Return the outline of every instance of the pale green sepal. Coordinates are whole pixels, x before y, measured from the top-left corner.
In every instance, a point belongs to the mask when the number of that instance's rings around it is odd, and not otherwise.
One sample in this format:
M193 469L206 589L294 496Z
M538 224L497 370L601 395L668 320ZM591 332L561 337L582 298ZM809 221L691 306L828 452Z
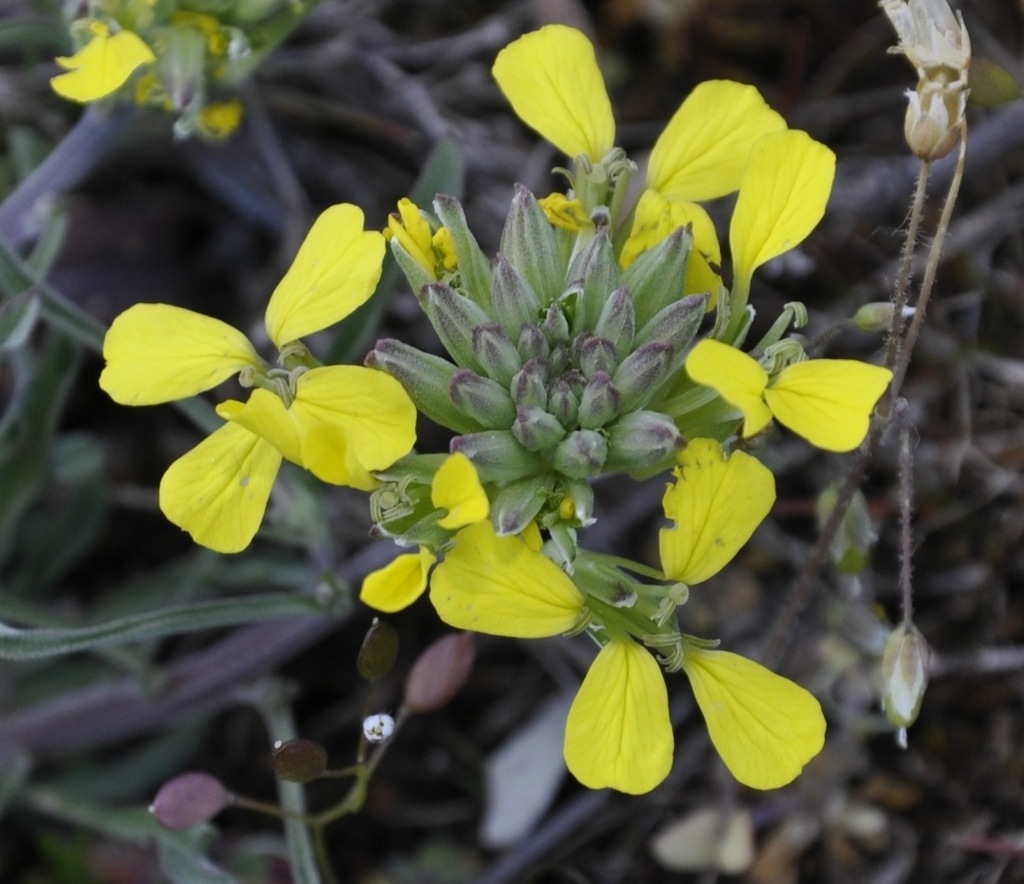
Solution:
M573 384L563 376L559 376L552 381L548 392L546 411L564 427L574 426L578 421L579 417L580 399L578 394L578 385Z
M622 275L622 283L628 287L633 299L637 324L641 329L659 312L685 294L685 285L693 235L685 228L678 228L670 234L655 247L641 253Z
M135 304L115 318L104 339L103 354L107 364L100 376L100 386L118 403L128 405L152 405L189 397L214 387L247 366L259 367L261 362L251 343L240 331L221 321L180 307L163 304Z
M527 449L534 452L544 451L558 444L566 434L565 426L555 417L542 408L527 405L517 407L515 420L511 427L511 431L518 441Z
M542 553L532 550L521 537L498 537L490 521L482 521L464 528L456 535L454 547L435 570L431 580L430 598L442 620L457 628L507 637L537 638L555 635L568 631L576 625L583 607L583 596L567 575Z
M622 360L633 348L636 331L636 317L632 299L626 287L620 287L610 294L594 327L594 334L598 337L606 339L612 343L618 360Z
M671 467L685 441L672 419L658 412L640 410L624 415L606 428L609 452L604 469L609 472L622 470L633 476L642 476Z
M565 281L565 271L554 229L531 192L521 184L517 184L501 237L500 251L519 272L544 304L550 303L562 293Z
M556 447L553 454L552 463L556 470L568 477L580 479L595 476L601 473L608 455L608 446L605 436L600 432L585 429L572 432Z
M672 346L678 355L688 348L699 329L706 311L708 294L693 294L673 302L656 314L635 336L634 349L649 343L663 343Z
M481 374L486 373L473 347L473 330L475 326L490 322L490 318L478 304L443 283L433 283L423 288L418 295L420 305L448 353L458 365Z
M260 526L282 458L279 451L259 436L233 423L228 423L173 463L164 474L159 487L159 506L169 520L189 533L197 543L221 553L239 552L249 545Z
M490 310L492 281L490 263L470 230L461 205L454 197L440 194L434 200L435 210L441 222L450 232L457 258L462 290L474 301L486 310Z
M451 383L459 368L443 358L427 353L395 339L381 339L366 357L366 365L385 372L400 382L419 410L432 421L460 433L473 433L485 427L469 416L460 412L452 403L450 395Z
M594 330L610 294L620 288L620 272L607 228L601 226L590 241L572 260L567 276L566 288L578 290L573 321L573 334Z
M455 408L487 429L497 429L508 428L516 416L516 408L506 388L489 378L483 377L469 370L459 370L452 378L449 389L451 401Z
M618 368L613 375L612 382L622 395L621 408L623 412L629 412L645 406L657 391L662 382L668 377L675 353L670 345L658 343L649 343L635 350Z
M392 254L403 273L413 293L418 294L423 287L436 281L435 277L429 272L417 258L413 257L403 245L396 235L390 239L390 247Z
M616 418L622 411L622 394L613 384L609 375L604 372L598 372L591 377L581 395L577 412L578 422L582 428L597 430Z
M460 451L466 454L475 465L483 482L496 482L500 484L547 472L547 466L539 455L529 451L520 444L510 430L487 430L453 438L450 444L451 451Z
M554 476L536 477L531 477L507 484L497 493L491 507L491 520L496 532L500 536L518 535L523 532L538 514L546 502L554 487Z
M506 387L523 366L523 361L515 345L500 324L495 322L487 322L476 326L472 333L472 346L488 377L498 381Z
M600 373L613 374L618 366L620 360L615 347L611 341L591 335L582 335L573 342L573 349L578 352L579 369L586 378L591 378Z
M513 340L519 340L524 325L539 322L543 316L541 301L516 267L511 264L505 256L499 253L495 259L492 298L492 307L494 316Z
M549 373L541 359L530 359L524 365L522 370L515 375L510 386L510 392L515 403L520 407L535 407L543 410L547 406L549 395L548 385L549 379Z

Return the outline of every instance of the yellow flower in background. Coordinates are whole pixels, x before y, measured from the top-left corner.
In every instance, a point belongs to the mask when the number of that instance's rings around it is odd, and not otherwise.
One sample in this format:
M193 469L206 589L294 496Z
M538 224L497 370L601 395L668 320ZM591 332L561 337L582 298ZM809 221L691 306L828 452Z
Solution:
M743 784L756 789L773 789L786 785L798 776L804 766L823 749L826 724L820 705L814 696L793 682L744 657L728 652L701 648L691 645L687 648L683 666L705 720L713 745L734 777Z
M695 439L678 455L679 465L674 471L675 483L668 486L663 502L665 515L676 524L659 532L659 542L662 567L667 579L691 585L710 579L732 560L770 511L776 497L774 477L770 470L749 454L736 450L727 458L719 443L710 439Z
M210 103L204 106L199 115L199 125L203 134L215 140L223 140L229 137L240 125L244 114L242 103L236 99L227 101Z
M563 25L552 24L520 37L499 52L491 71L500 88L520 119L570 158L585 155L597 163L615 146L615 124L612 109L592 43L581 31Z
M101 387L117 402L130 405L158 404L198 394L245 370L256 386L246 403L226 400L216 410L228 423L172 464L160 482L160 507L167 517L192 535L196 542L220 552L237 552L248 546L261 523L281 460L286 457L328 482L368 490L375 484L370 471L383 469L407 453L415 442L415 407L399 383L385 374L358 366L287 365L298 338L329 327L369 299L380 277L384 245L381 234L363 230L363 214L357 207L345 204L329 208L317 219L290 268L273 293L264 316L268 336L282 353L283 368L267 369L246 336L226 323L183 308L164 304L136 304L116 318L105 338Z
M762 366L748 354L715 340L707 339L696 345L686 359L686 371L695 382L714 388L728 402L740 410L744 418L742 435L747 438L763 430L774 418L821 449L838 452L852 451L863 441L869 428L871 412L893 377L888 369L854 360L814 359L790 364L771 379Z
M129 30L122 30L112 34L106 24L95 22L90 25L92 39L71 57L57 57L56 62L68 71L51 79L51 85L55 92L65 98L82 103L94 101L108 96L120 88L137 69L156 60L154 53L139 36Z

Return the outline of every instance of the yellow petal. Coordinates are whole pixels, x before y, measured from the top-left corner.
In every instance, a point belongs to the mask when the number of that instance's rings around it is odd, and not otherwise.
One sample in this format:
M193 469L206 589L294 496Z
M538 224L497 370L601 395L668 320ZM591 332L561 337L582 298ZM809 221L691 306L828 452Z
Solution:
M763 136L754 144L731 221L730 242L734 272L734 286L746 291L754 271L765 262L795 247L804 240L822 218L834 178L835 154L800 130L787 130Z
M676 483L669 486L664 498L665 515L676 523L675 527L661 530L659 536L662 566L667 578L689 584L701 583L717 573L733 558L768 514L775 500L775 484L773 474L755 458L738 450L726 458L719 443L710 439L696 439L690 441L679 457L680 466L674 471Z
M442 620L457 628L490 634L523 638L547 637L568 631L576 624L583 607L583 596L567 575L542 553L530 549L520 536L498 537L488 519L463 528L455 537L455 546L435 570L431 581L430 598Z
M417 600L426 589L428 573L436 558L428 549L421 547L418 553L403 554L398 556L386 566L371 573L364 579L360 593L360 600L365 604L382 612L391 613L404 609Z
M735 348L712 339L705 339L698 343L687 357L686 369L691 378L697 383L714 388L728 402L740 410L744 415L743 437L749 437L763 430L771 421L771 412L762 397L768 382L768 374L759 363L750 356Z
M386 239L396 238L408 254L427 271L430 276L436 279L436 262L433 251L433 235L429 224L412 201L407 198L401 198L397 204L398 213L390 213L388 220L388 227L384 234Z
M215 432L172 464L165 473L159 486L159 505L168 519L189 533L197 543L221 553L239 552L248 546L260 526L281 461L281 454L271 445L242 427L229 423Z
M615 127L611 106L592 43L581 31L561 25L549 25L515 40L498 53L492 72L500 88L521 120L571 158L584 154L595 160L601 160L614 145Z
M662 782L671 770L674 748L674 738L670 718L665 680L659 665L645 648L628 639L610 641L598 654L581 686L568 715L564 751L568 768L583 785L596 789L609 787L630 794L640 794L650 791Z
M164 304L136 304L115 318L104 339L103 354L107 364L100 376L100 386L117 402L128 405L150 405L189 397L216 386L246 366L260 366L260 360L251 344L242 333L226 323L186 309Z
M292 265L273 293L266 311L266 327L269 337L278 347L302 337L333 325L351 313L371 296L380 278L385 247L383 235L376 231L365 231L363 210L351 204L339 204L329 208L319 216L302 245Z
M225 420L244 428L249 432L262 438L275 448L284 458L302 466L302 451L299 431L281 398L269 390L258 388L253 390L245 403L229 399L216 407L217 414Z
M376 485L369 472L386 468L410 452L416 440L416 408L400 383L382 372L359 366L328 366L311 370L299 377L295 399L289 410L299 429L302 446L302 465L324 481L369 490Z
M708 310L714 309L721 280L720 276L711 267L721 267L721 252L714 224L705 209L693 202L666 199L655 190L649 188L643 192L636 208L633 227L629 238L624 245L620 257L621 266L625 269L643 252L655 247L678 228L691 225L693 244L687 267L686 279L679 295L706 292L711 294Z
M65 98L83 103L93 101L108 96L122 86L137 68L155 61L154 54L142 39L131 31L123 30L111 35L107 26L97 23L92 26L94 36L86 45L71 57L60 57L56 59L58 64L69 71L51 79L51 85L55 92Z
M655 144L648 165L647 184L668 198L699 201L719 197L739 190L753 143L762 135L787 128L784 119L767 105L755 87L730 81L714 80L699 84L681 105Z
M869 428L871 412L891 381L893 373L885 368L853 360L816 359L790 364L774 378L765 393L765 400L777 420L821 449L842 452L853 450L863 441Z
M691 647L686 652L684 670L689 678L698 704L704 716L713 744L734 777L743 784L756 789L769 789L783 786L795 779L806 765L823 748L826 724L818 701L806 690L749 659L727 652Z
M431 501L436 508L449 510L447 514L437 522L440 527L452 530L486 519L489 513L489 500L474 465L464 453L456 452L447 458L434 476L431 488Z

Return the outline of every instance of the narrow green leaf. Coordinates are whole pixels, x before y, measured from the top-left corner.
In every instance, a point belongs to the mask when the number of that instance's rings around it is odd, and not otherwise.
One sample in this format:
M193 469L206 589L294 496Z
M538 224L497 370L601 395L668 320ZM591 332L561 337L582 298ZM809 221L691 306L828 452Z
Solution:
M38 289L30 288L5 301L0 303L0 351L18 349L26 342L40 314L42 295Z

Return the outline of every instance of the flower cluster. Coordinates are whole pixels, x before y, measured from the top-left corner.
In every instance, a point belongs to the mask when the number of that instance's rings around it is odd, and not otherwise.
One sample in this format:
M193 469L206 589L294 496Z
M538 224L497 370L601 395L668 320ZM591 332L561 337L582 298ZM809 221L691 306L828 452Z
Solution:
M196 134L214 140L227 137L242 121L242 104L235 98L218 100L212 96L221 83L229 87L244 78L305 13L302 4L268 2L221 4L204 11L176 1L158 4L136 0L91 0L75 6L76 17L69 26L76 53L55 60L66 71L50 80L55 93L80 104L120 97L176 115L175 131L180 137Z
M414 549L365 580L361 598L382 611L400 610L426 591L442 619L458 628L524 639L586 631L600 647L566 721L565 754L570 771L585 785L638 793L655 788L672 768L673 737L664 672L685 672L719 754L739 781L756 788L773 788L791 781L823 745L825 723L818 702L804 689L751 661L681 631L677 611L692 589L726 567L768 513L776 497L772 473L740 445L777 421L826 451L852 451L867 434L872 409L892 378L887 369L851 360L808 359L797 339L784 337L791 323L807 319L802 305L791 305L750 353L740 350L751 329L750 283L757 267L801 243L822 217L834 174L834 155L803 132L791 130L752 87L723 81L702 84L685 100L653 148L641 197L630 207L625 194L636 166L615 143L615 122L591 43L576 30L556 25L525 35L498 54L493 75L520 118L572 159L568 191L538 198L521 186L516 188L494 260L482 254L457 200L438 195L430 212L403 201L389 226L391 248L451 361L393 339L379 340L366 363L399 379L421 412L454 432L450 455L410 455L382 473L372 506L378 532ZM659 569L585 549L580 534L594 519L592 480L612 471L643 479L670 471ZM732 285L725 287L718 235L701 202L739 191L729 231Z
M674 741L665 675L685 673L720 757L740 782L760 790L788 784L823 747L825 723L818 701L800 686L681 628L679 613L692 589L725 569L767 516L775 500L774 476L748 449L765 441L774 420L827 451L851 451L866 437L873 408L892 378L888 370L852 360L810 358L788 329L807 320L803 305L789 304L756 344L748 344L755 312L748 299L756 269L804 240L824 214L834 172L834 155L804 132L791 130L752 87L724 81L702 84L684 101L653 148L642 194L631 206L627 187L638 166L615 143L615 121L592 45L580 32L555 24L524 36L500 51L493 75L519 117L571 158L567 192L537 197L522 185L515 189L496 257L484 255L457 200L440 194L429 210L402 199L383 235L364 231L360 210L338 205L321 216L267 309L266 332L280 353L277 367L268 367L241 333L218 321L166 305L138 305L117 318L107 337L102 385L119 402L149 405L211 389L235 373L252 392L246 402L228 400L216 409L227 424L169 468L161 485L161 508L201 543L226 552L246 547L258 527L280 461L288 458L326 481L369 490L375 532L411 550L365 580L360 598L380 611L399 611L426 592L442 620L460 629L526 639L586 632L599 648L568 715L564 749L568 767L583 784L641 794L657 786L671 771ZM321 366L298 339L339 320L369 297L378 280L386 240L449 359L392 338L378 341L362 367ZM640 481L667 475L659 568L585 548L582 534L595 520L593 481L611 472ZM448 454L412 452L416 411L454 433ZM731 275L724 268L718 233L702 202L738 192L728 234ZM116 53L137 66L151 64L123 38Z

